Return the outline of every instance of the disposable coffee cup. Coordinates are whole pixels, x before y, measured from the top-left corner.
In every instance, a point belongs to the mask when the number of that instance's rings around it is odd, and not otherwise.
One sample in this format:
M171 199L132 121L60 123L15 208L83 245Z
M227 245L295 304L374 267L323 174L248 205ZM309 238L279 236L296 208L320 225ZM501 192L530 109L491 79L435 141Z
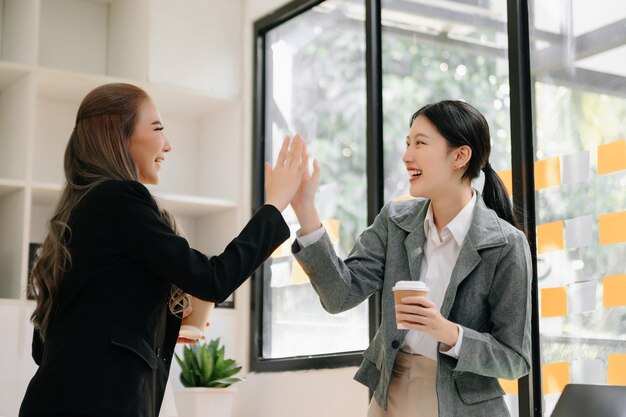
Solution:
M423 281L398 281L392 289L394 296L394 301L396 305L403 304L402 299L406 297L411 297L420 296L427 297L430 289ZM399 324L396 319L398 329L408 329L404 324Z
M179 332L179 336L187 339L196 340L200 339L204 333L209 314L214 306L213 302L204 301L194 297L191 297L191 303L192 311L190 315L183 319L181 327Z

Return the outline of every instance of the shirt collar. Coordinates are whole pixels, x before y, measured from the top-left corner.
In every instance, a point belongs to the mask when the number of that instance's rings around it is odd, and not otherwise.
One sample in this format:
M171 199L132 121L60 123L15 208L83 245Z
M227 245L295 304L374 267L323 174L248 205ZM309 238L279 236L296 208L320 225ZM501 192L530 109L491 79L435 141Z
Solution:
M449 224L445 226L442 232L442 238L445 238L446 232L451 233L458 245L461 246L470 228L472 221L474 208L476 204L477 194L474 190L473 195L471 199ZM436 227L434 221L432 209L432 205L430 203L428 209L424 222L424 231L426 236L430 236L429 232L432 230L435 232L434 236L436 236ZM439 242L438 236L435 241Z

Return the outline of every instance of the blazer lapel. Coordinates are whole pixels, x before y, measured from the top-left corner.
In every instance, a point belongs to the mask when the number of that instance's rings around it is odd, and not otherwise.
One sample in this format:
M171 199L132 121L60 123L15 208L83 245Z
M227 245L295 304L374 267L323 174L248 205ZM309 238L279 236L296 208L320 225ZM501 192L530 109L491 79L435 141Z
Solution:
M459 285L476 267L480 263L481 259L480 255L477 250L468 233L464 241L456 263L452 272L450 282L446 291L440 311L443 317L447 318L456 297L456 293Z
M453 269L449 285L446 291L440 312L443 316L447 318L455 300L458 287L480 263L481 259L479 251L486 248L499 246L503 245L507 242L498 222L498 218L495 212L486 206L479 192L475 191L477 194L477 199L470 228L461 248L457 261Z
M425 234L423 225L428 209L429 203L423 204L421 208L417 213L411 210L403 213L404 216L398 217L396 223L406 231L409 232L404 241L404 245L408 261L410 277L398 277L398 280L406 280L410 278L410 280L418 281L420 277L421 263L423 251L423 247L425 242Z
M424 241L425 241L423 227L420 235L419 228L408 234L404 242L404 244L408 260L410 279L414 281L418 281L420 276L421 264ZM408 279L404 278L400 277L400 279Z

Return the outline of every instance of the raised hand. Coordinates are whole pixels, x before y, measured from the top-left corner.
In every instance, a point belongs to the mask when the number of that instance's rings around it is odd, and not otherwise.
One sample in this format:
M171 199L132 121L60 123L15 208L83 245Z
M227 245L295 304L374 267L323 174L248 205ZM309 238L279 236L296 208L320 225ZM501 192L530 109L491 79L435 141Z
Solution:
M320 179L320 169L318 161L315 159L313 162L313 173L309 174L308 163L309 157L305 150L303 158L305 170L301 178L300 184L298 189L290 203L297 217L301 227L300 231L302 235L308 234L318 229L322 224L315 206L315 195L319 185Z
M299 187L291 202L291 204L294 209L304 209L308 206L313 206L316 192L318 188L320 179L320 166L316 158L313 162L313 174L309 173L308 164L309 157L307 152L305 152L303 159L306 168L301 178Z
M275 166L272 170L270 163L266 163L265 170L266 204L274 205L278 210L283 211L293 198L301 183L301 178L307 167L305 159L306 151L306 145L303 139L297 134L292 141L289 136L285 137Z

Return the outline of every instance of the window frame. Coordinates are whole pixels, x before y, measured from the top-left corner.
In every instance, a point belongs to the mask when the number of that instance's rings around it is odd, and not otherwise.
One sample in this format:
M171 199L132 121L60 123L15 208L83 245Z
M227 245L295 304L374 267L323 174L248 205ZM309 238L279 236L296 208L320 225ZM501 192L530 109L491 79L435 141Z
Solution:
M366 11L366 40L367 118L367 220L370 225L383 206L382 155L382 98L381 21L380 16L381 0L364 0ZM272 29L326 1L324 0L294 0L254 23L253 110L252 213L257 210L264 204L265 112L266 95L265 86L265 36ZM265 312L263 301L265 291L263 275L267 272L265 264L252 275L251 321L250 334L250 367L253 372L275 372L320 369L326 369L357 366L361 363L363 350L328 354L297 356L282 358L266 358L262 357L263 345L263 316ZM380 294L374 294L368 301L369 338L373 337L380 324Z

